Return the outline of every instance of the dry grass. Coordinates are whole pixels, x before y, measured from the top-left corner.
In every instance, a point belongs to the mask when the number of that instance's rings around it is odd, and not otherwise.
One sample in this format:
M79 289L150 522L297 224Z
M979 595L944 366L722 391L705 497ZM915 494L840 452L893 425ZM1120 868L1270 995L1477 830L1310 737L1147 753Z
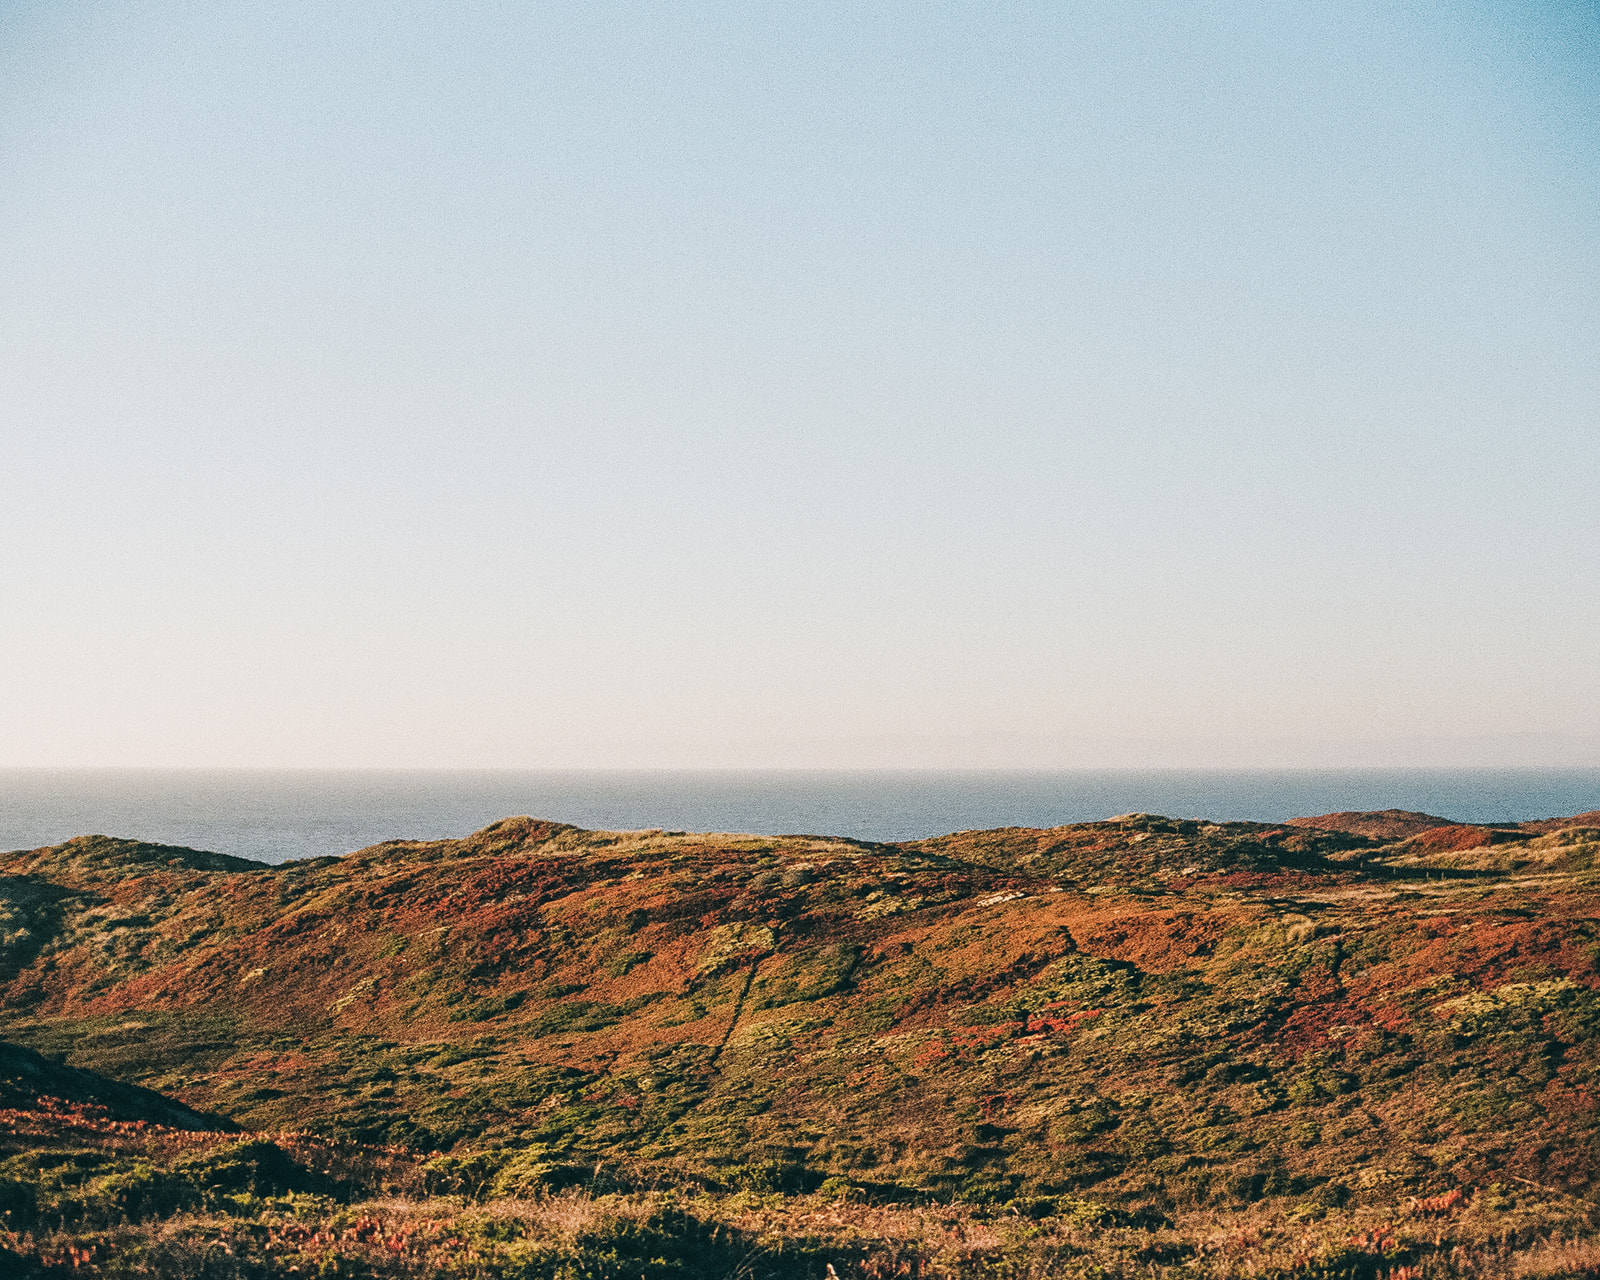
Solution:
M980 1276L1033 1280L1260 1277L1275 1280L1487 1280L1491 1277L1600 1277L1600 1242L1589 1238L1524 1240L1516 1223L1476 1206L1440 1219L1407 1215L1404 1204L1301 1221L1272 1209L1192 1214L1156 1227L1101 1225L1065 1213L1039 1220L967 1207L846 1204L815 1196L685 1195L670 1191L602 1196L572 1192L473 1204L459 1199L377 1199L345 1208L268 1206L247 1217L193 1212L99 1231L10 1236L22 1274L71 1274L80 1278L152 1275L179 1280L250 1280L270 1276L471 1277L627 1278L689 1277L788 1280L832 1275L841 1280L952 1280Z
M1600 1277L1600 1241L1592 1239L1565 1241L1547 1241L1515 1255L1510 1274L1516 1277L1537 1277L1552 1280L1557 1277Z

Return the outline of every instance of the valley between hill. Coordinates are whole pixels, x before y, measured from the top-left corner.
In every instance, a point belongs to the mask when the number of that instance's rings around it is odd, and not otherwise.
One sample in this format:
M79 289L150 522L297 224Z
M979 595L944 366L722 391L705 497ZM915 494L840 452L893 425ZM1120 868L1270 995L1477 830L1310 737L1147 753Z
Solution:
M7 1107L0 1195L16 1268L142 1274L785 1275L992 1274L1583 1275L1600 1157L1600 813L1517 826L1471 826L1390 810L1253 825L1134 816L1047 830L1001 829L888 845L832 838L589 831L523 817L504 820L459 841L385 843L347 856L271 866L211 853L97 836L0 856L0 1039L0 1103Z

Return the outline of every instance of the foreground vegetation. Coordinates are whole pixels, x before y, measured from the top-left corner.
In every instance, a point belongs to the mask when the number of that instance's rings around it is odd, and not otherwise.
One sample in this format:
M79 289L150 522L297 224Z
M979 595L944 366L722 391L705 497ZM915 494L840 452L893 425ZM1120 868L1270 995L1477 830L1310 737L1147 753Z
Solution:
M600 1277L835 1276L1600 1276L1595 1180L1600 1149L1600 815L1519 827L1467 827L1420 815L1337 815L1282 827L1176 821L1144 815L1047 831L976 832L893 846L839 840L594 832L514 818L459 842L395 842L346 857L272 867L206 853L92 837L0 858L0 1112L0 1273L156 1276L393 1275Z
M1506 1185L1330 1212L1286 1212L1279 1206L1166 1214L1151 1206L1117 1207L1071 1196L993 1204L874 1204L833 1188L810 1194L718 1192L691 1181L640 1189L619 1170L588 1170L587 1185L570 1185L578 1170L548 1170L541 1184L522 1177L519 1196L498 1194L506 1167L479 1161L476 1187L465 1186L461 1163L306 1136L191 1132L111 1119L104 1108L40 1100L33 1108L5 1111L7 1155L0 1167L6 1274L175 1277L370 1276L614 1278L729 1277L1190 1276L1376 1277L1600 1275L1600 1246L1587 1243L1594 1211L1572 1198Z

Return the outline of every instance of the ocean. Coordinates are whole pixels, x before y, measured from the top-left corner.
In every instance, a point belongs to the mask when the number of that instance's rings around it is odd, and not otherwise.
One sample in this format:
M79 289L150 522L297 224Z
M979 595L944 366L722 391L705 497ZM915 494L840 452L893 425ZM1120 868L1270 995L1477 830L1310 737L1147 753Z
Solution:
M91 832L194 847L272 862L343 853L390 838L457 838L505 816L527 814L591 828L829 834L880 840L912 839L960 830L1015 825L1043 827L1140 811L1179 817L1273 822L1338 810L1404 808L1466 821L1517 821L1600 809L1600 769L893 771L443 771L0 769L0 850L28 849Z

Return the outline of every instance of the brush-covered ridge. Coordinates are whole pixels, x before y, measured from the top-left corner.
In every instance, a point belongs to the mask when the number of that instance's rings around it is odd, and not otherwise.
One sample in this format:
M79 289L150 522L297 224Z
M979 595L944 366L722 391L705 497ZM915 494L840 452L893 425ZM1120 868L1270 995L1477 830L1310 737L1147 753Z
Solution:
M347 856L276 866L95 836L0 859L0 1036L247 1127L390 1147L422 1163L434 1189L515 1195L556 1188L601 1164L638 1187L668 1176L713 1189L991 1205L1092 1203L1135 1216L1277 1207L1307 1217L1497 1185L1586 1201L1595 1180L1600 1058L1600 895L1591 866L1600 828L1580 821L1480 828L1394 813L1328 815L1281 826L1184 821L1143 814L1046 830L1002 829L892 845L832 838L591 831L527 818L506 819L459 841L386 842Z

